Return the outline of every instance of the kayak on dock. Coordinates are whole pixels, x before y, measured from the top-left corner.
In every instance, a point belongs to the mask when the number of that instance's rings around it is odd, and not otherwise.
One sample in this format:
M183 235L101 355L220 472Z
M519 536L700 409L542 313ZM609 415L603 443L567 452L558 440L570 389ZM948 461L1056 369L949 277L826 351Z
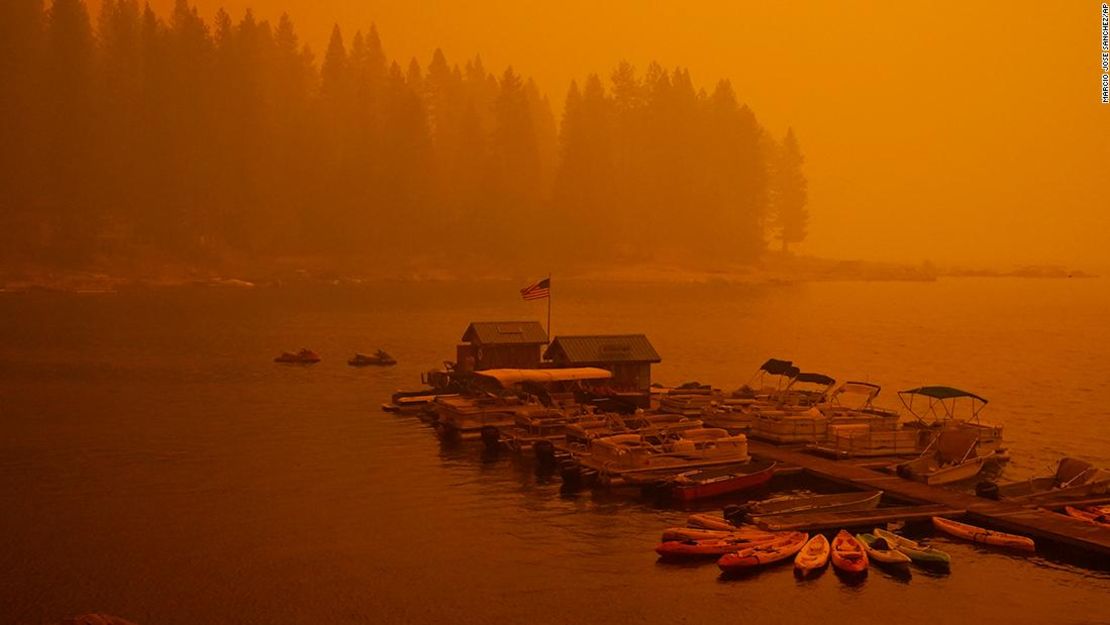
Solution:
M312 364L320 362L321 358L317 353L306 348L303 348L296 352L284 352L279 356L275 358L273 362L287 364Z
M913 562L924 565L946 566L950 565L950 555L936 548L918 543L912 540L898 535L881 528L875 528L873 532L875 536L884 539L889 544L894 546L900 551L910 557Z
M812 537L798 553L794 562L795 572L804 577L826 567L829 560L831 548L828 539L822 534L818 533Z
M1033 540L1027 537L990 530L940 517L933 516L932 521L935 528L953 536L977 543L1009 548L1031 552L1035 551L1035 544Z
M848 532L842 528L831 542L831 560L834 567L844 573L851 574L861 574L866 572L868 567L868 555L862 543Z
M719 568L726 573L732 573L744 571L782 561L794 556L803 548L809 538L807 534L800 532L791 532L780 538L722 555L717 563Z

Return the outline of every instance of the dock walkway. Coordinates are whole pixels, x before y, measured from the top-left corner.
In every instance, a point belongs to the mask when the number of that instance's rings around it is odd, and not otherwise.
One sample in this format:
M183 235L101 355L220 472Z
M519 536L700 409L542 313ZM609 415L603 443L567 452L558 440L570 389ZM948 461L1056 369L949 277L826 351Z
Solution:
M920 504L942 505L956 511L964 511L972 521L980 521L1002 530L1068 545L1110 557L1110 529L1070 518L1064 515L1009 502L992 500L912 481L853 463L815 456L798 449L749 440L749 453L755 457L798 467L805 473L831 481L855 487L881 490L893 497Z

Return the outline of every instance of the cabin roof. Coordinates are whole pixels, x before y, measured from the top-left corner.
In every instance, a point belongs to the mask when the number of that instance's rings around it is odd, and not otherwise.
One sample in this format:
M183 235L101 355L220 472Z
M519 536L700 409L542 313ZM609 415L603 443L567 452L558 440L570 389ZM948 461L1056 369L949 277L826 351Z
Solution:
M485 345L512 344L546 344L548 340L547 334L540 323L535 321L494 321L490 322L472 322L467 328L462 338L463 342Z
M493 379L506 388L522 382L546 383L567 382L583 380L600 380L612 378L612 373L604 369L589 367L581 367L577 368L529 369L492 369L475 372L475 375Z
M624 335L560 336L555 337L544 356L546 359L574 364L630 362L651 363L661 362L661 358L644 334L628 334Z

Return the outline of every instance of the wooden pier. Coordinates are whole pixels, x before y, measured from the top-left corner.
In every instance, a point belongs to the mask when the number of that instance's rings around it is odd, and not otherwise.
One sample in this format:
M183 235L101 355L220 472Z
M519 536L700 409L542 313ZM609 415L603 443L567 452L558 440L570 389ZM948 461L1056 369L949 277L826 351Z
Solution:
M800 467L801 472L830 481L854 487L884 491L886 495L920 505L938 506L932 516L966 516L973 522L980 522L1001 530L1062 544L1105 556L1110 556L1110 529L1081 521L1031 505L992 500L908 480L895 475L874 470L874 462L862 467L860 463L818 457L800 450L796 447L780 447L772 444L751 440L749 444L749 452L753 457L775 461L791 467ZM1063 506L1063 502L1052 502L1057 507Z

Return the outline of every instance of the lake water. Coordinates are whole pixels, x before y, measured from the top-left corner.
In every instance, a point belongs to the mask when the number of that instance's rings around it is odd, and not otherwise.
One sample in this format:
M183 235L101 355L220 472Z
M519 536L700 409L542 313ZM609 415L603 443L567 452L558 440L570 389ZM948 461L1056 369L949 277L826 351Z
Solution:
M38 625L81 612L104 611L147 625L242 623L795 623L936 623L941 622L1110 623L1110 573L1040 556L1027 559L934 537L955 559L950 576L916 573L908 583L875 571L860 585L845 584L830 571L813 581L796 582L788 565L741 580L721 580L715 565L659 565L652 550L663 527L680 524L687 513L635 499L585 493L562 495L558 477L540 480L527 462L483 455L479 445L446 446L418 419L382 413L377 406L397 388L418 388L419 372L451 357L468 321L546 317L545 302L520 302L516 282L465 285L431 283L244 290L185 288L98 295L0 293L0 622ZM888 406L898 390L927 383L958 386L991 399L983 418L1001 423L1013 457L1005 476L1026 477L1070 453L1110 467L1110 283L1105 280L966 279L921 283L829 283L767 286L598 284L555 280L554 333L647 333L663 357L653 376L666 384L695 380L731 389L748 380L766 357L790 358L807 370L880 383ZM356 370L344 365L352 352L385 348L401 361L395 368ZM313 347L326 359L314 367L278 366L269 361L279 350Z

